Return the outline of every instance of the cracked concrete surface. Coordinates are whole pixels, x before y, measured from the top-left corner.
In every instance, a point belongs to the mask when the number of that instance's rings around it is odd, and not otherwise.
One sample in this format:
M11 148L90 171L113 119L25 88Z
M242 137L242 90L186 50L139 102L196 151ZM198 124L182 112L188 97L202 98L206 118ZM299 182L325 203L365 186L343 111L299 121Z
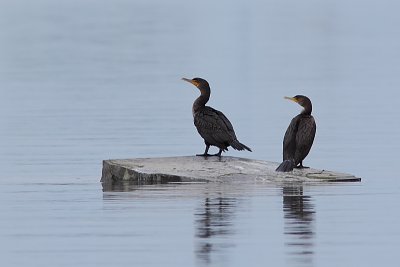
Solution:
M281 183L282 182L315 182L360 181L361 179L349 174L323 170L311 169L295 169L294 171L286 173L274 172L279 163L266 161L243 158L224 156L222 158L214 157L209 157L183 156L181 157L147 158L104 160L101 181L105 183L115 181L131 181L147 183L193 182L244 182L261 181Z

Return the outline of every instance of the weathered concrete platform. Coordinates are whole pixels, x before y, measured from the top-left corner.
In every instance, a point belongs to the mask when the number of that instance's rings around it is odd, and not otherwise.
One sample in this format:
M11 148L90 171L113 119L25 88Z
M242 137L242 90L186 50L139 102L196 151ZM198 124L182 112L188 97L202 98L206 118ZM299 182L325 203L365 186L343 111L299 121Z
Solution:
M217 182L250 181L293 182L352 182L361 181L361 179L350 174L334 172L332 171L312 169L296 169L292 172L286 173L274 172L279 163L235 157L224 156L220 159L217 157L210 157L206 158L193 156L186 156L184 157L146 158L111 160L104 160L102 174L101 182L126 181L132 181L142 183L161 183L184 182Z

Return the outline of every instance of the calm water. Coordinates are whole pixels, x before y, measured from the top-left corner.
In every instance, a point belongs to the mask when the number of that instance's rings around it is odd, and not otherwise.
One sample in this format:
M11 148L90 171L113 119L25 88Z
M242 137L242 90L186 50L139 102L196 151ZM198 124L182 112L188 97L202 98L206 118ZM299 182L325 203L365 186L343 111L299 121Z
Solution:
M204 1L197 3L180 0L97 1L92 0L38 1L0 1L0 163L0 253L3 266L350 266L397 266L400 245L399 212L400 183L397 169L400 133L398 103L400 96L400 22L398 1L235 1ZM282 136L291 118L297 114L299 107L283 99L285 95L305 94L312 99L318 127L316 141L305 164L318 168L348 172L363 178L361 183L321 185L290 184L279 186L266 183L137 185L123 184L104 187L99 183L102 159L189 155L204 151L203 144L192 123L191 106L199 91L179 78L196 76L206 78L212 86L211 106L224 111L234 124L239 140L254 149L253 153L229 151L228 155L280 161Z

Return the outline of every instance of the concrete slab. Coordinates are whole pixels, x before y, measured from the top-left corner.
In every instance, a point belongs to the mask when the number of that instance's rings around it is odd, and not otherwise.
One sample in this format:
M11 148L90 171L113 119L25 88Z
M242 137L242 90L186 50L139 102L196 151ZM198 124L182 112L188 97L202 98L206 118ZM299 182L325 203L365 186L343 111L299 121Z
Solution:
M101 182L105 183L116 181L133 181L141 183L164 183L205 182L262 181L274 182L278 183L287 182L355 182L361 181L361 179L350 174L336 172L332 171L312 169L296 169L289 173L274 172L279 163L266 161L242 158L225 156L221 158L215 157L210 157L206 158L193 156L184 156L182 157L146 158L107 160L103 160L103 166Z

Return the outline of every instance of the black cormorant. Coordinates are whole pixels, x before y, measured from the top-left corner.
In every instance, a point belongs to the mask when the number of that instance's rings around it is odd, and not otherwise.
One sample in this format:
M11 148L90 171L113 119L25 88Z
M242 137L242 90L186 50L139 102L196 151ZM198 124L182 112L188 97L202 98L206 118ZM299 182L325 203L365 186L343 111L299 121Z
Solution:
M305 168L302 163L302 162L308 154L312 146L316 131L316 122L311 114L312 110L312 103L308 97L301 95L297 95L293 97L284 97L297 103L304 108L300 114L293 118L286 131L283 142L283 161L275 171L286 172L291 171L295 168Z
M194 78L192 79L182 78L182 80L189 82L198 88L201 94L193 103L192 112L194 120L194 123L199 133L204 140L206 146L204 154L197 154L197 156L205 156L203 157L211 156L208 152L210 146L215 146L219 148L219 152L213 156L221 157L221 153L228 150L229 145L230 146L237 150L246 150L251 151L251 149L238 141L232 125L226 116L220 111L206 105L210 97L210 88L208 82L201 78Z

